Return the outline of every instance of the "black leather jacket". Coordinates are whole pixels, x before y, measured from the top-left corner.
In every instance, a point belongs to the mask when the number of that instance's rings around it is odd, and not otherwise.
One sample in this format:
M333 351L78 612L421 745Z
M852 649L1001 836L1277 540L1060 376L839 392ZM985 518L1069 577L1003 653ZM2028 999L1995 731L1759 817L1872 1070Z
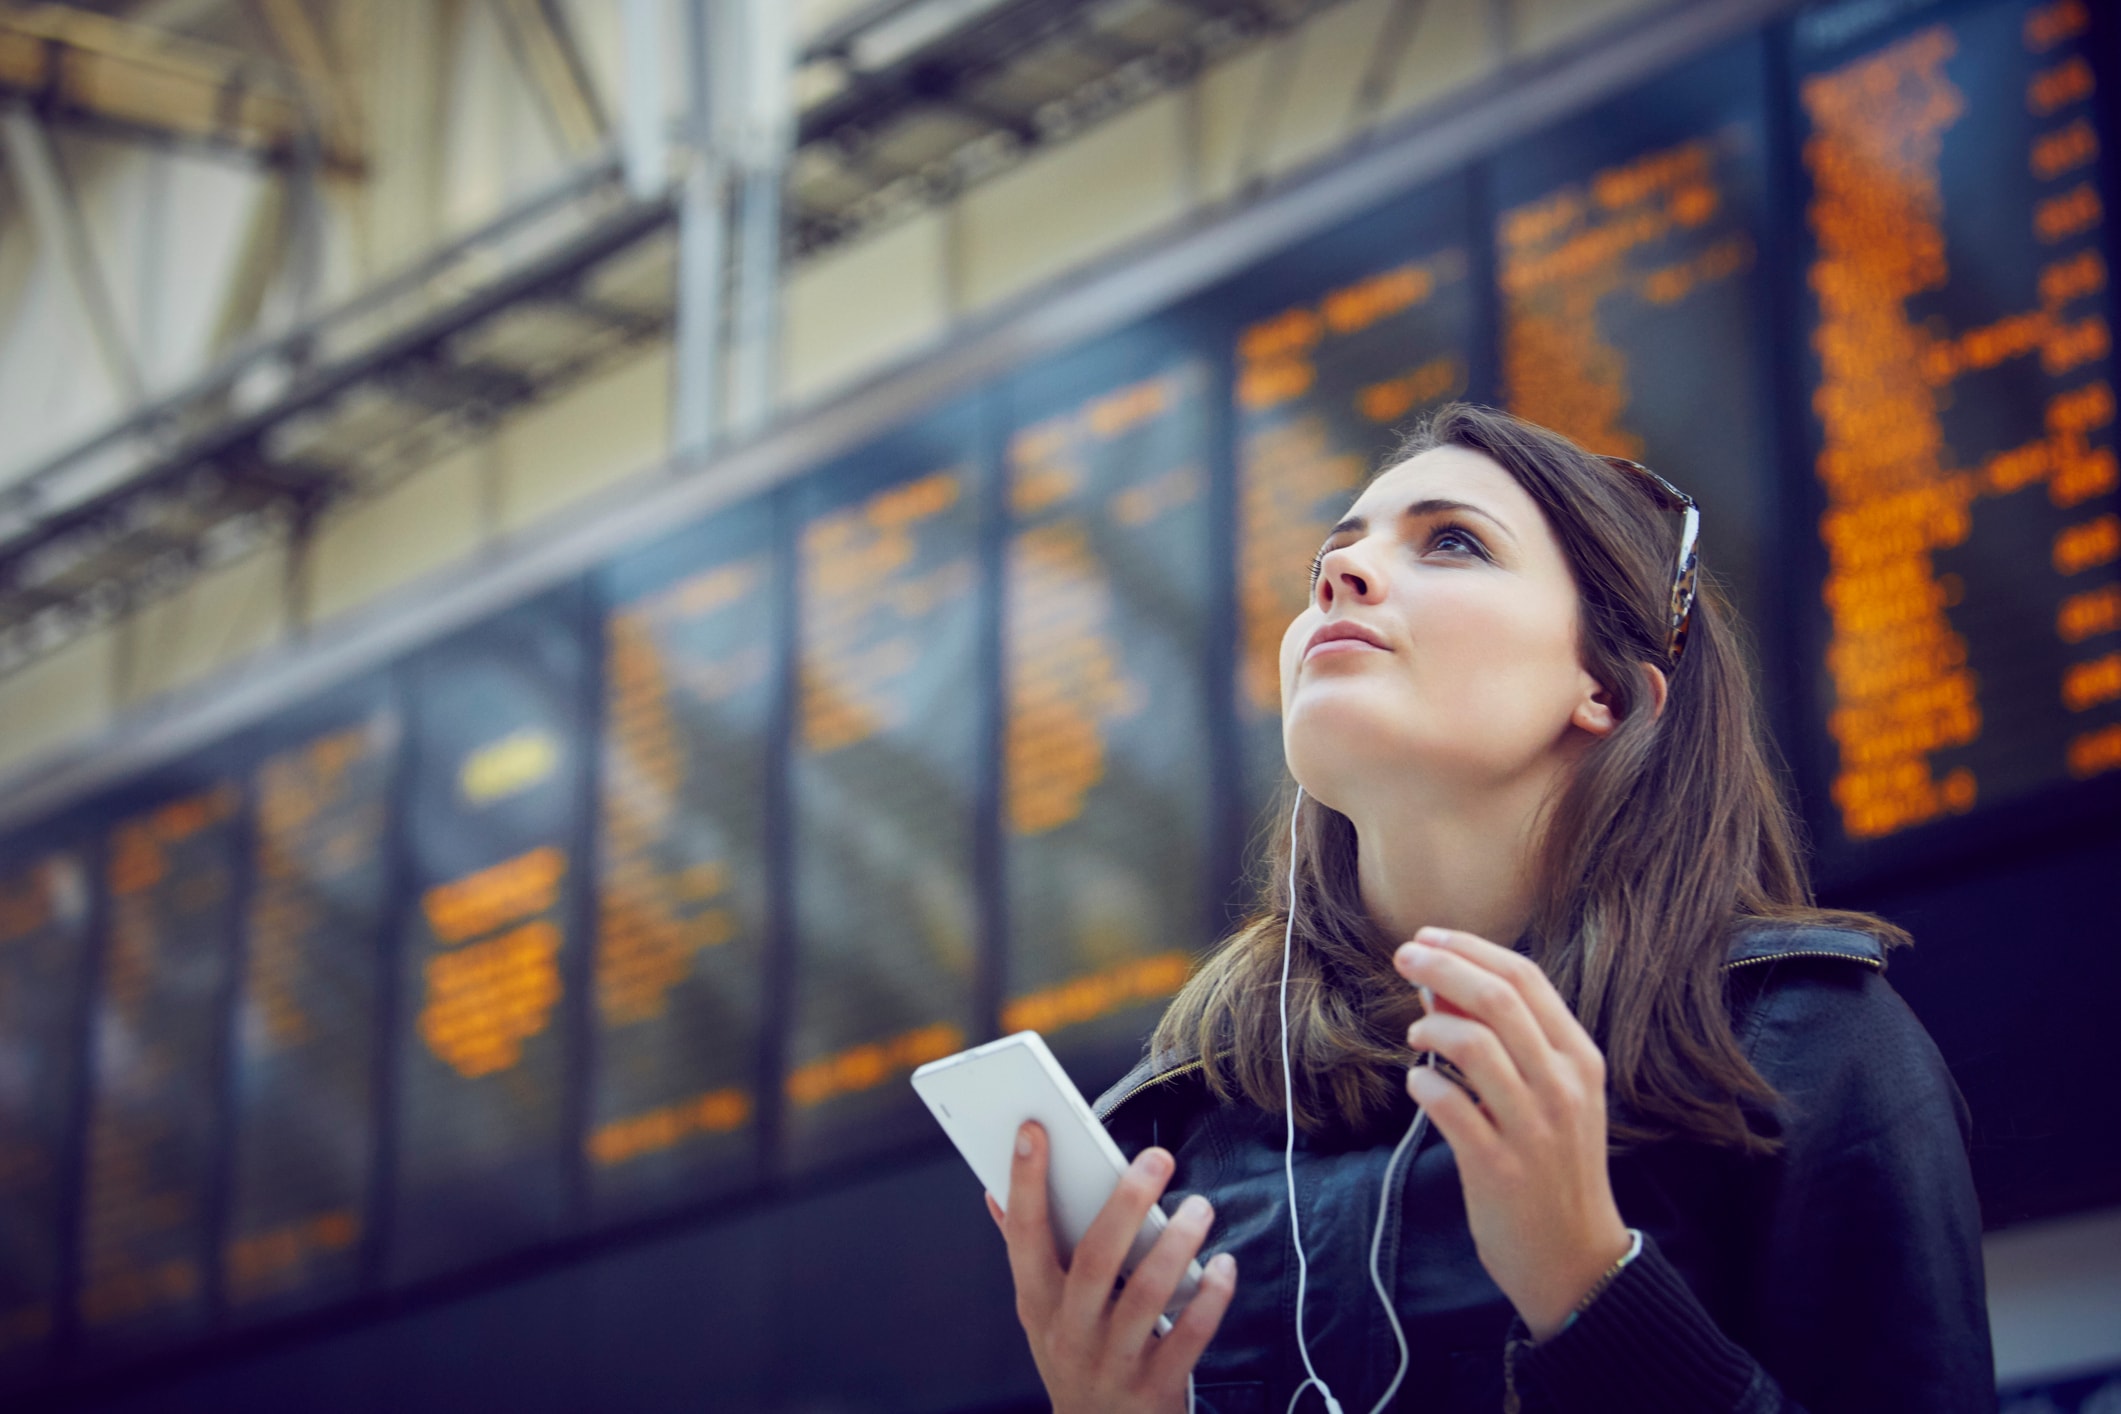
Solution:
M1965 1104L1927 1033L1885 980L1881 946L1867 935L1819 928L1757 927L1735 939L1727 969L1733 1026L1750 1061L1786 1101L1776 1118L1784 1148L1766 1159L1675 1140L1614 1155L1609 1168L1623 1221L1645 1234L1642 1251L1566 1330L1535 1346L1477 1259L1449 1146L1429 1130L1398 1169L1379 1264L1412 1350L1409 1372L1392 1408L1429 1414L1627 1411L1631 1414L1956 1413L1996 1409ZM1177 1157L1167 1206L1198 1190L1217 1208L1209 1251L1231 1250L1239 1265L1235 1301L1195 1373L1199 1414L1282 1414L1304 1376L1292 1334L1297 1278L1286 1203L1283 1121L1249 1104L1217 1104L1186 1056L1145 1059L1094 1106L1125 1152L1160 1143ZM1336 1142L1297 1138L1296 1179L1309 1272L1305 1317L1311 1359L1347 1414L1367 1414L1398 1366L1398 1349L1369 1278L1368 1258L1388 1159L1414 1112L1410 1101L1385 1130ZM1314 1388L1298 1408L1324 1409Z

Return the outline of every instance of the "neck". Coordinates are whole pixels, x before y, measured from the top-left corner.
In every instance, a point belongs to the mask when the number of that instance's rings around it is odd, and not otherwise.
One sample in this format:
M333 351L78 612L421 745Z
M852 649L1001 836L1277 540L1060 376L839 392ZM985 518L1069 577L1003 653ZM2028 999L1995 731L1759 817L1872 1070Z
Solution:
M1357 803L1348 813L1358 836L1358 876L1365 910L1396 945L1427 925L1466 931L1509 947L1523 932L1531 919L1535 850L1543 809L1557 781L1542 772L1505 785L1464 792L1386 791Z

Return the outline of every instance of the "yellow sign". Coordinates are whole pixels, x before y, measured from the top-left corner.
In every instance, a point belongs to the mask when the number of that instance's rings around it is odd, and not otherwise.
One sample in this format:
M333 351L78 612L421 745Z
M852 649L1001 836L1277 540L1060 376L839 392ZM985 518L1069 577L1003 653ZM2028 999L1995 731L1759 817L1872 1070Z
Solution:
M459 775L459 792L472 805L483 806L534 787L550 778L559 765L559 746L555 736L541 728L524 728L474 750L464 761Z

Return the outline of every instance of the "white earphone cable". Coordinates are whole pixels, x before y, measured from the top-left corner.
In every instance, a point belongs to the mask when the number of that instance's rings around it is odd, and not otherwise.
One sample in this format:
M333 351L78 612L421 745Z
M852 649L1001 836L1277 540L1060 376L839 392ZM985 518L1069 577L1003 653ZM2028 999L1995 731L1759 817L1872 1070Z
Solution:
M1293 1111L1293 1077L1288 1031L1287 991L1293 947L1293 929L1296 906L1296 867L1298 823L1303 795L1300 785L1291 817L1290 860L1284 958L1280 990L1281 1049L1285 1094L1285 1167L1292 1238L1299 1268L1294 1333L1307 1378L1294 1390L1287 1414L1293 1414L1305 1391L1315 1384L1331 1414L1343 1414L1341 1406L1311 1361L1304 1332L1303 1317L1309 1267L1302 1243L1293 1166L1295 1130ZM1380 1274L1379 1259L1395 1174L1403 1158L1418 1145L1426 1123L1426 1112L1417 1107L1416 1115L1388 1161L1381 1187L1378 1214L1369 1253L1369 1275L1399 1348L1399 1363L1391 1381L1370 1414L1382 1414L1402 1385L1411 1357L1402 1325ZM1189 1375L1189 1414L1192 1407L1192 1387Z
M1303 1314L1307 1285L1307 1261L1300 1233L1299 1206L1293 1172L1294 1125L1292 1068L1288 1029L1288 1007L1287 992L1293 946L1293 928L1296 904L1297 825L1303 794L1299 786L1291 820L1291 843L1288 882L1288 900L1284 958L1280 988L1281 1057L1285 1092L1285 1165L1292 1239L1298 1266L1295 1330L1297 1347L1308 1378L1296 1388L1287 1410L1292 1414L1306 1390L1315 1384L1323 1397L1330 1414L1344 1414L1337 1400L1314 1367L1309 1354L1303 1326Z
M1425 1111L1417 1107L1415 1118L1397 1145L1387 1165L1381 1187L1378 1216L1373 1233L1369 1264L1370 1277L1398 1346L1399 1361L1391 1382L1372 1409L1370 1414L1383 1414L1401 1386L1410 1364L1410 1350L1392 1299L1385 1287L1380 1273L1379 1258L1394 1181L1394 1174L1404 1156L1418 1145L1427 1121Z

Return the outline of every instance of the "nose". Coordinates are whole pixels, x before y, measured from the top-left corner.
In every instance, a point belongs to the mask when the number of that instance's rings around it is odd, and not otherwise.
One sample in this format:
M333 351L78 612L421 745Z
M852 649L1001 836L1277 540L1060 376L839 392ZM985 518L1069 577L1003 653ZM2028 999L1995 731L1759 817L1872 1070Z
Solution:
M1314 595L1315 606L1322 612L1329 610L1340 596L1350 596L1358 603L1375 602L1381 583L1374 574L1366 572L1360 549L1361 541L1333 549L1324 557Z

